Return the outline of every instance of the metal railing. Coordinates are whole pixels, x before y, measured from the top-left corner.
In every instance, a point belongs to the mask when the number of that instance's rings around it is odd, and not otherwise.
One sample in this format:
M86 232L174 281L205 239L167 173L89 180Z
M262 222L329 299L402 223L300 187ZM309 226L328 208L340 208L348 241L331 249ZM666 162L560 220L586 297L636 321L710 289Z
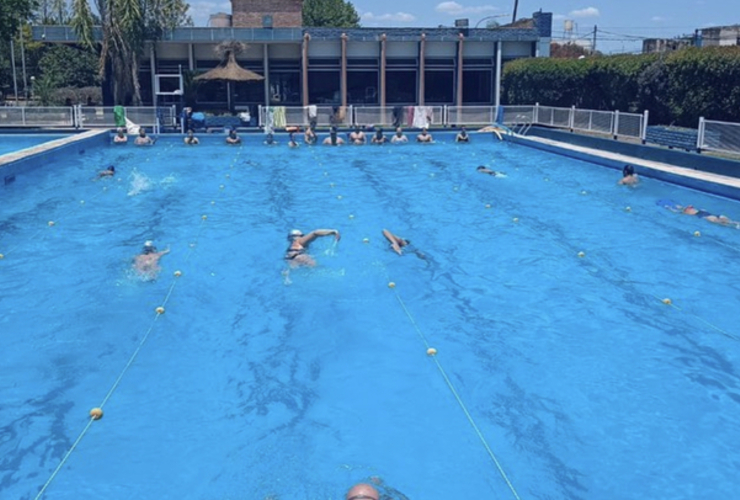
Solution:
M20 106L16 107L0 107L0 127L73 127L75 123L75 115L73 107L41 107Z
M706 120L702 117L699 121L697 144L697 151L706 150L736 154L740 153L740 124L736 123Z

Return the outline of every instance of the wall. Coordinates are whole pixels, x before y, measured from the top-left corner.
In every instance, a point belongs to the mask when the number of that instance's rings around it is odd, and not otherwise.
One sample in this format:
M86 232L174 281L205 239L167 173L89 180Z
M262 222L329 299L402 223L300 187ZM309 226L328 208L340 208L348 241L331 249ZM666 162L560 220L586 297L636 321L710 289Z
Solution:
M263 27L263 17L267 15L272 15L272 28L291 27L302 27L302 0L231 0L232 6L232 23L233 27L246 27L259 28Z

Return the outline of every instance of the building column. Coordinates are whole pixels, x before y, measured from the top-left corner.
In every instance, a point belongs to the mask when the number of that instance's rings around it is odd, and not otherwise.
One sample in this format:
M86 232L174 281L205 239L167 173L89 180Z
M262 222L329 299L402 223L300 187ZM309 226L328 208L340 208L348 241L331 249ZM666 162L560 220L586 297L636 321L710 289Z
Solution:
M345 107L347 106L347 41L348 37L345 32L341 36L341 74L340 83L341 105Z
M498 41L496 44L496 62L495 69L496 73L495 77L494 96L494 104L497 108L500 104L501 84L502 56L502 41Z
M419 93L418 98L418 105L423 106L425 103L425 42L426 36L423 32L421 36L419 54L419 84L418 89Z
M308 50L310 35L306 33L303 38L301 75L302 77L302 102L304 107L309 106L309 97L308 74Z
M189 65L188 66L190 71L194 71L195 69L194 47L195 46L192 43L188 44L188 61Z
M379 103L381 107L386 107L386 49L387 37L385 33L381 35L381 54L380 67L379 98Z
M269 70L269 57L268 53L269 51L267 42L263 46L263 70L264 76L264 92L265 106L269 107L271 103L270 89Z
M457 62L457 79L456 100L456 104L459 108L463 103L463 59L464 37L463 33L459 33L458 47Z
M149 54L150 56L151 86L153 106L157 106L156 80L156 62L154 42L150 46Z

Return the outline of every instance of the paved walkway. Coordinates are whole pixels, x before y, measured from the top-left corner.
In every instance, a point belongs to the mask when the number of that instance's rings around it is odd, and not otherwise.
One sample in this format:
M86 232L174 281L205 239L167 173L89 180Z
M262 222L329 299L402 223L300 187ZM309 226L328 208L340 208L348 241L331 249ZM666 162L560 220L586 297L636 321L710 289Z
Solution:
M6 165L31 156L55 149L61 146L85 140L89 138L104 134L110 134L110 129L94 129L85 132L75 133L67 137L50 141L28 148L16 152L0 155L0 168Z
M740 189L740 178L725 176L672 165L665 163L648 160L641 158L585 147L533 136L518 136L516 140L536 142L559 148L565 149L584 154L603 158L615 161L622 164L633 164L663 172L727 186L736 189ZM738 168L740 173L740 164Z

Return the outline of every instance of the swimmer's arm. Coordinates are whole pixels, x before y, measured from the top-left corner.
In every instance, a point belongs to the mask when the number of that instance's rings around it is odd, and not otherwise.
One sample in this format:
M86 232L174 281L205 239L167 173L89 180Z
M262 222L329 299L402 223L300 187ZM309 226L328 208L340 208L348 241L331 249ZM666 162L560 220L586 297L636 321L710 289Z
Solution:
M332 229L317 229L302 238L300 242L305 245L313 241L319 237L335 235L336 240L340 240L340 234L338 230Z

